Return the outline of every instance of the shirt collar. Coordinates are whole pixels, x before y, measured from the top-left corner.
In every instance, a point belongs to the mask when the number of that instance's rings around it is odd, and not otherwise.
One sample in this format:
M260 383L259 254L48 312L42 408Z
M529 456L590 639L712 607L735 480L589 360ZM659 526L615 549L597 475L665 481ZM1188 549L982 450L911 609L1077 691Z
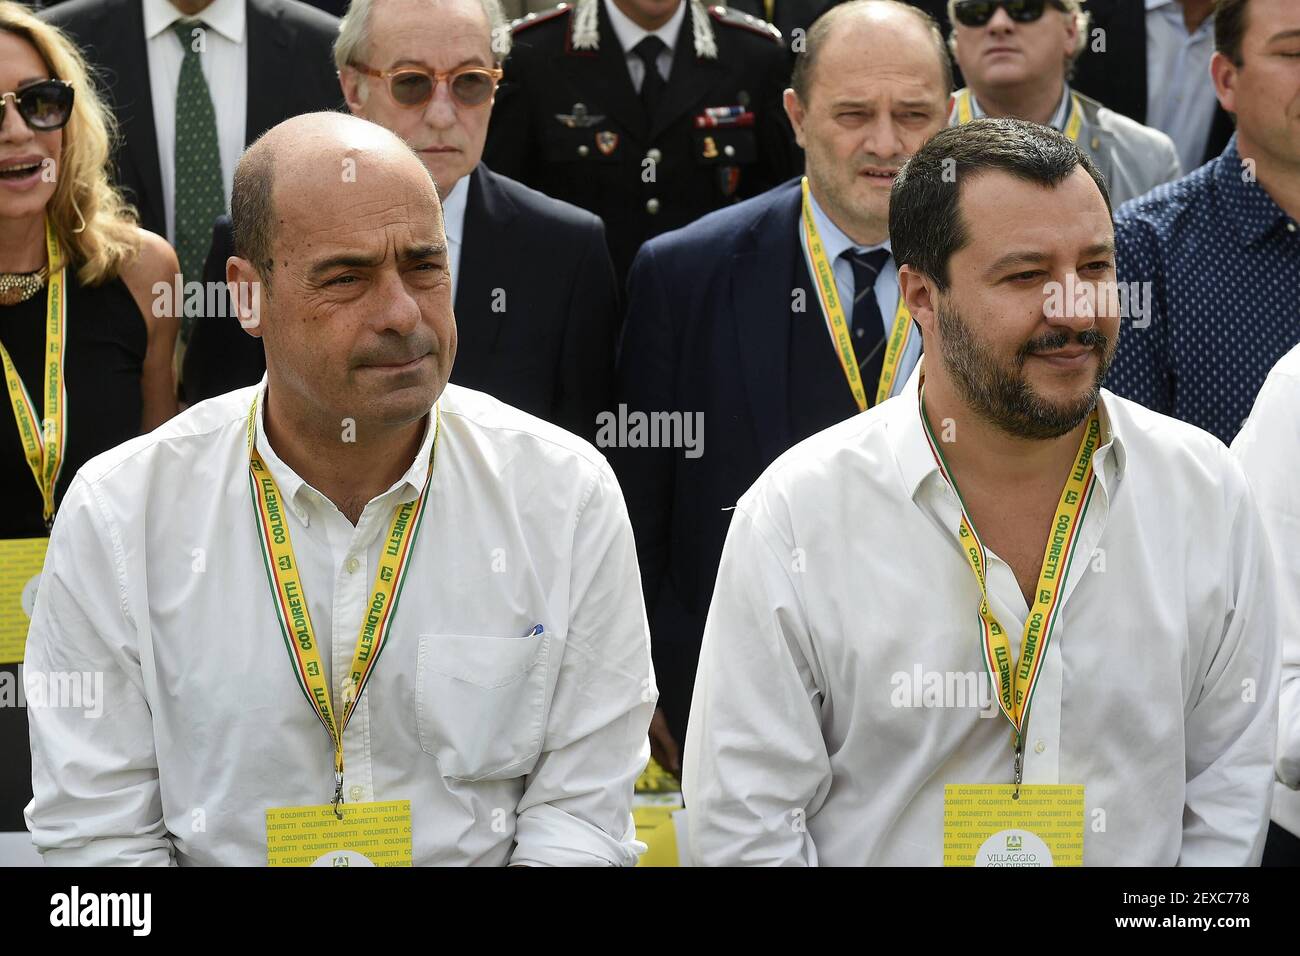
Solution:
M244 0L215 0L209 6L194 17L203 21L206 25L235 44L243 44L245 35L246 13ZM167 0L143 0L144 26L146 38L151 40L170 28L173 23L187 17Z
M883 404L882 409L889 409L890 417L885 428L909 496L914 499L923 483L933 474L943 480L922 423L919 406L919 385L925 359L924 355L917 364L903 389L896 398ZM1103 388L1099 399L1101 443L1094 454L1093 464L1100 483L1108 496L1113 494L1126 466L1126 455L1123 440L1107 408L1107 402L1115 399Z
M282 499L290 502L301 520L308 521L307 508L310 503L327 500L324 495L309 485L278 456L268 440L265 430L265 417L267 378L265 373L257 391L257 413L255 427L255 445L280 490ZM407 470L381 497L392 495L398 503L416 499L424 486L430 467L429 457L434 437L433 421L436 417L440 401L425 419L425 428L419 449Z
M682 0L673 16L661 27L653 31L648 31L636 24L613 4L612 0L604 0L604 8L609 17L611 26L624 52L629 53L646 36L653 34L663 41L671 52L675 49L690 0Z
M892 253L891 242L887 239L879 244L864 247L857 244L835 224L820 206L812 190L809 188L809 197L817 233L832 268L841 254L850 249L861 251L870 251L876 249L884 249Z
M1237 134L1234 133L1223 153L1215 161L1214 176L1228 214L1245 245L1255 245L1262 242L1277 230L1284 229L1291 219L1258 182L1244 180L1242 160L1238 148Z
M449 242L461 244L463 235L463 225L467 205L468 179L475 173L471 171L469 175L463 176L458 180L442 203L445 233Z
M1063 86L1062 96L1054 113L1048 125L1063 133L1068 120L1072 91L1067 81ZM973 118L982 118L986 115L974 91L970 89L970 101Z
M1176 6L1176 0L1145 0L1145 8L1148 12L1165 7L1172 7Z

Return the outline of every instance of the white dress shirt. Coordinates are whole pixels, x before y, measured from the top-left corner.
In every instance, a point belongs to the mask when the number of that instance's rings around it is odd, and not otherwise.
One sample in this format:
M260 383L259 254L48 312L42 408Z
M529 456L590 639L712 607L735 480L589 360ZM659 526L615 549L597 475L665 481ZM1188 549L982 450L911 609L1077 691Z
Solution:
M695 862L853 865L942 863L944 784L1012 783L1010 726L996 707L959 695L929 707L915 676L985 675L978 625L979 588L958 542L959 506L923 435L915 372L901 395L812 437L780 457L738 503L732 521L705 630L685 751L684 789ZM1226 449L1208 434L1103 391L1102 444L1093 456L1098 480L1063 587L1061 615L1043 661L1025 742L1024 783L1085 786L1084 861L1090 865L1250 864L1261 858L1273 774L1278 670L1272 564L1246 479ZM1017 654L1028 609L1011 567L989 551L988 597Z
M1296 836L1300 836L1300 546L1300 503L1297 499L1297 477L1300 473L1300 345L1281 359L1266 378L1249 419L1231 446L1250 479L1277 564L1283 648L1282 678L1280 698L1277 774L1271 819Z
M1218 101L1209 70L1209 63L1214 50L1214 15L1209 15L1191 35L1187 31L1181 4L1173 0L1146 0L1147 86L1148 98L1146 124L1166 133L1175 143L1183 169L1191 171L1202 165L1209 133Z
M411 800L415 864L634 864L638 850L630 815L633 783L648 761L647 728L656 697L632 531L621 494L606 461L581 439L475 391L449 385L441 398L441 425L428 501L390 638L344 733L347 801ZM298 686L282 639L259 546L247 474L246 417L259 384L199 404L161 427L93 459L75 476L53 530L27 646L27 676L91 671L104 673L102 719L88 719L72 709L30 708L34 796L26 821L48 864L265 864L266 808L329 803L333 793L333 745ZM340 701L387 526L398 503L417 496L427 473L431 428L407 473L368 504L355 526L275 455L259 423L256 444L278 483L334 702Z
M883 248L891 253L877 276L873 287L883 326L885 347L888 343L900 297L898 271L889 240L874 246L859 246L826 215L810 189L809 196L818 235L832 268L840 300L845 306L845 322L852 322L852 305L856 296L852 266L841 254L850 249L866 252ZM896 374L891 395L896 395L906 384L908 374L920 359L923 338L914 324ZM851 332L859 364L867 357L862 351L866 329L852 328ZM806 261L808 253L801 217L798 227L800 246ZM866 383L868 399L874 403L876 383ZM828 345L833 348L834 344L828 325Z
M473 171L469 175L463 176L457 181L450 192L442 202L444 225L448 246L448 266L452 285L451 292L453 303L458 282L459 268L464 231L464 222L469 188L468 181Z
M215 0L196 17L211 27L204 38L206 49L198 53L215 113L225 202L229 204L235 168L245 146L246 134L248 48L244 0ZM174 242L176 98L184 52L170 25L186 16L167 0L143 0L146 47L168 242Z
M648 31L636 24L609 0L604 0L604 9L609 18L613 30L624 52L633 87L639 94L645 73L644 62L631 50L647 36L654 35L664 42L666 49L662 50L656 60L656 67L665 81L669 78L674 53L690 0L682 0L674 14L663 26L653 31Z

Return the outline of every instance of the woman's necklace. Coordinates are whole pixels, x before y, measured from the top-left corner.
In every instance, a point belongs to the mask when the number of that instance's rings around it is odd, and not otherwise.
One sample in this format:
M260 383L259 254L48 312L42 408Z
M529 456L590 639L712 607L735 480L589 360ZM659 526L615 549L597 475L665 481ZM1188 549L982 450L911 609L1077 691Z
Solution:
M48 266L42 266L38 271L27 273L0 273L0 306L13 306L31 298L46 286Z

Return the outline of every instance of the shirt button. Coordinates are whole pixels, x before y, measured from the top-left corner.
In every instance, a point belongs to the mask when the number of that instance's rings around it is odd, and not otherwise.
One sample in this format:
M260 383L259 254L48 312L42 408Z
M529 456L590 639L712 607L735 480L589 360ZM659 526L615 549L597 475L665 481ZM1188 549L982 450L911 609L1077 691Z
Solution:
M1046 749L1046 745L1044 741L1040 739L1036 743L1034 748L1036 753L1040 754L1044 753Z
M359 562L357 558L353 557L348 559L345 566L348 573L351 574L356 572L359 567Z
M646 158L652 162L658 164L662 159L662 154L660 150L656 148L650 148L646 154Z
M353 802L357 802L361 801L364 795L364 791L362 787L353 785L350 789L350 796Z
M855 330L855 335L859 338L863 337L865 333L865 328L859 328Z
M589 153L589 147L586 145L581 145L577 147L577 151L578 155L582 157L586 157Z
M724 147L723 153L728 157L734 157L735 153L735 147L729 144Z
M660 201L656 198L651 198L646 201L645 207L647 212L652 215L657 214L660 208Z
M1297 231L1297 224L1293 222L1287 224L1287 228L1289 232L1294 233Z

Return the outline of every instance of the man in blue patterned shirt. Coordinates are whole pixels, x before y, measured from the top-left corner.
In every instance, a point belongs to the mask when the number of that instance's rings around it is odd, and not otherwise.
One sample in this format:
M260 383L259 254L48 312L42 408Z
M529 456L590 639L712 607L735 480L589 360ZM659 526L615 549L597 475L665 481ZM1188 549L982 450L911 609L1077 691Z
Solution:
M1128 302L1140 305L1128 311L1107 386L1120 395L1196 425L1229 443L1242 425L1270 368L1300 340L1300 83L1300 5L1293 0L1221 0L1216 11L1216 51L1210 67L1220 102L1236 118L1237 132L1221 156L1190 174L1122 206L1116 216L1117 272Z

